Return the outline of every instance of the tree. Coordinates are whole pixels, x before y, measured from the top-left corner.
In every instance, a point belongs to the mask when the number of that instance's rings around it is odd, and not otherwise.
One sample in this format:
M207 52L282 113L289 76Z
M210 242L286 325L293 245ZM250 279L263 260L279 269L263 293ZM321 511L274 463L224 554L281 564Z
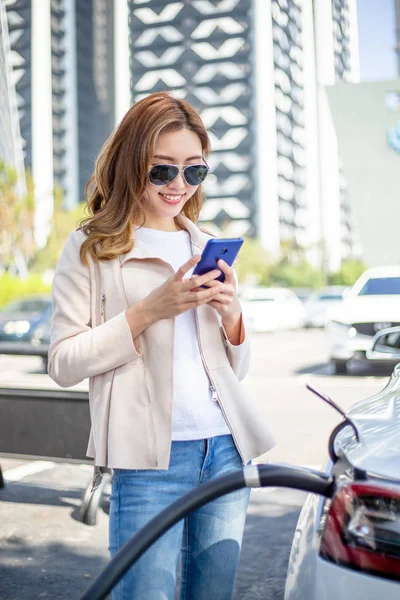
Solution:
M325 277L322 270L311 265L305 258L305 248L299 246L296 240L286 240L281 243L282 257L270 267L270 280L272 284L290 287L300 288L304 287L313 289L320 287L325 284Z
M266 284L268 280L269 260L268 254L259 241L251 238L246 238L240 251L239 256L235 265L235 270L238 276L239 282L242 284Z
M329 278L331 284L335 285L339 285L352 286L358 278L368 267L359 259L349 259L342 262L340 269L336 272L331 274Z
M17 271L22 278L27 276L29 266L35 253L34 228L34 215L35 209L33 184L31 176L27 174L27 191L23 198L19 196L17 190L18 176L15 169L0 161L0 221L1 225L0 236L0 265L11 271Z
M63 192L60 188L56 188L54 192L54 208L49 236L45 246L36 252L32 265L32 269L37 272L42 273L48 270L53 271L57 263L69 233L76 228L85 215L85 211L86 203L80 203L76 208L69 210L63 208Z

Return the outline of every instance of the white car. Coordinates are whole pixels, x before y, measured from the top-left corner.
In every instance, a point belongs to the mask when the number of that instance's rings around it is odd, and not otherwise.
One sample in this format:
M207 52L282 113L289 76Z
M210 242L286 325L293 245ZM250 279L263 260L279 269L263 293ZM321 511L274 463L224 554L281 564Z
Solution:
M371 347L372 340L375 334L382 329L394 326L400 325L400 267L378 267L370 269L364 272L349 291L339 306L330 312L326 328L329 340L329 347L330 357L336 373L346 374L348 362L353 359L366 360L366 353Z
M330 442L331 461L328 466L328 472L335 476L336 489L331 500L312 494L308 496L301 512L294 537L288 568L284 600L398 600L400 596L400 365L397 365L387 386L381 393L355 404L346 415L354 423L355 429L345 420L334 430ZM400 350L396 352L400 362Z
M301 328L304 324L304 305L290 289L284 288L249 287L241 289L240 298L245 322L247 328L252 331L259 332L284 330Z
M312 293L306 301L304 305L305 307L305 327L324 327L328 320L328 313L338 306L342 301L349 288L342 286L326 286Z

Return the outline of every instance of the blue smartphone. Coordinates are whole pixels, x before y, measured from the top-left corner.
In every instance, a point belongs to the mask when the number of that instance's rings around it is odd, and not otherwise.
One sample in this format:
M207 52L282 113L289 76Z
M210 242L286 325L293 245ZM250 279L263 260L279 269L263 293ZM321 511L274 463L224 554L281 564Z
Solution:
M193 272L193 275L201 275L218 268L217 261L223 259L230 267L233 264L243 243L243 238L227 238L223 239L219 238L211 238L207 243L203 250L201 260L196 266ZM225 277L223 273L216 279L223 282Z

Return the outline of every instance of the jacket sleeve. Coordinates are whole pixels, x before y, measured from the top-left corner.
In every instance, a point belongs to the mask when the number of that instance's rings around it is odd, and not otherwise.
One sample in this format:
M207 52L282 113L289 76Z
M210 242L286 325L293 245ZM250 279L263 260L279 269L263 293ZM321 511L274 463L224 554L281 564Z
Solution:
M221 333L229 362L239 381L243 380L249 372L251 354L249 339L246 331L242 312L241 319L241 326L240 337L241 343L237 345L233 345L230 341L225 330L221 322ZM238 292L239 284L236 272L234 272L236 286L236 290Z
M48 364L48 371L51 378L62 387L68 387L76 384L87 378L109 371L140 356L135 348L128 323L124 311L106 322L93 328L91 322L91 291L89 267L82 264L80 258L80 249L83 239L82 233L75 231L70 234L56 269L52 288L53 314Z
M241 335L242 343L234 346L229 340L226 331L221 323L221 333L229 362L239 381L243 380L248 373L250 365L250 358L251 356L249 339L246 333L243 321L243 317L240 318L242 319L241 326Z

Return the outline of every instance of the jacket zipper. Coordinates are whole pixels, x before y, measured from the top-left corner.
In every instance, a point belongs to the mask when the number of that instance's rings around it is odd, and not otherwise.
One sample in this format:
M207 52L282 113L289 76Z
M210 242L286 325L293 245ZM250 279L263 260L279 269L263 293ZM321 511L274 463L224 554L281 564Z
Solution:
M203 364L209 379L210 383L210 389L212 393L212 400L218 402L226 422L231 433L237 449L241 457L243 465L246 465L242 451L235 435L232 427L228 419L222 402L216 386L209 369L206 363L202 347L199 330L199 323L197 309L195 309L197 331L197 335L199 347L200 352Z
M103 324L105 321L105 315L106 297L104 291L101 296L101 323Z

